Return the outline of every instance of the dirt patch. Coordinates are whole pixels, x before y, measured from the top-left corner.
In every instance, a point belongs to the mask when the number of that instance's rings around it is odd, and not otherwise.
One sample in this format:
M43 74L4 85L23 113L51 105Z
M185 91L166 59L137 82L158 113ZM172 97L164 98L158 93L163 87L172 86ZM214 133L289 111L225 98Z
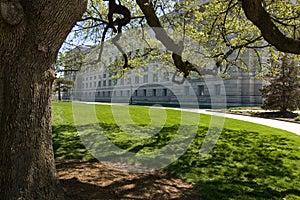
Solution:
M71 160L67 161L57 161L56 168L63 189L67 197L68 198L74 200L139 200L137 199L146 200L199 200L200 196L190 184L185 183L185 182L162 171L153 171L141 173L131 173L117 169L125 166L117 166L117 164L113 164L91 161L86 161Z
M244 110L241 111L237 110L230 110L226 113L242 115L246 116L259 117L263 118L279 120L284 121L296 123L299 123L300 125L300 121L296 121L295 118L299 115L298 113L288 112L267 112L269 111L263 112L261 111L257 112L254 110L248 110L250 111Z

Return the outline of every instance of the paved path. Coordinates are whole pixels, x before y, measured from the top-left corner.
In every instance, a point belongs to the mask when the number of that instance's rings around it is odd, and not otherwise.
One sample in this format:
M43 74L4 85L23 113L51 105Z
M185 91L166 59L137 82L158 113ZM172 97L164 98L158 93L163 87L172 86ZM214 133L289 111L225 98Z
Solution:
M191 112L206 114L220 116L235 119L250 122L264 125L280 129L284 130L300 135L300 124L289 122L282 121L278 120L268 119L256 117L247 116L232 114L216 112L208 110L200 109L191 109L179 108L181 109L176 108L175 109Z
M244 121L260 124L283 130L284 130L300 135L300 124L289 122L282 121L278 120L268 119L256 117L247 116L218 112L211 111L206 109L198 109L178 108L162 107L158 107L156 108L171 109L180 110L190 112L198 113L203 114L207 114L212 115L225 117ZM80 103L95 104L112 104L110 103L88 102L82 102ZM126 105L124 104L119 104L122 105ZM127 103L126 106L128 105Z

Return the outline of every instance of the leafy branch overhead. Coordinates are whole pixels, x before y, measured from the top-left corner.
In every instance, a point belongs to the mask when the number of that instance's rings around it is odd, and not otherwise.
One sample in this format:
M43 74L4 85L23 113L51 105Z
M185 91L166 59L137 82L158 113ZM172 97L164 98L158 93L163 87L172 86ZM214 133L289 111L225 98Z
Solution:
M248 19L254 23L260 30L265 40L274 46L280 51L289 53L300 54L300 41L296 32L299 28L299 24L292 24L299 21L299 6L296 6L296 8L291 7L294 11L289 11L290 16L287 16L281 13L281 19L277 17L272 19L272 17L263 6L266 4L263 0L241 0L242 6L245 13ZM287 27L291 26L294 32L293 37L289 37L287 34L280 30L279 26L277 24ZM280 2L274 2L277 4L286 3L285 1ZM284 23L285 21L290 23Z
M161 1L139 0L134 1L98 0L92 0L82 20L79 21L74 31L74 35L80 38L85 38L87 42L102 43L99 54L98 61L100 61L103 50L103 43L109 38L123 56L123 68L131 68L128 59L128 52L118 42L121 37L123 32L127 29L149 26L154 30L156 39L161 42L170 53L174 64L178 71L186 77L193 71L200 74L209 73L216 73L218 68L225 73L230 70L230 66L248 67L249 62L253 62L259 67L263 66L262 52L267 52L262 49L276 49L285 52L300 54L299 28L300 16L300 7L294 5L289 1L253 0L212 0L203 5L198 5L196 0L186 1L173 1L169 0ZM193 40L201 46L206 47L205 56L215 61L215 68L206 71L202 66L198 66L184 55L192 52L187 52L186 42L188 38ZM172 30L182 36L180 38L176 38L170 35L168 30ZM248 61L250 56L255 61Z

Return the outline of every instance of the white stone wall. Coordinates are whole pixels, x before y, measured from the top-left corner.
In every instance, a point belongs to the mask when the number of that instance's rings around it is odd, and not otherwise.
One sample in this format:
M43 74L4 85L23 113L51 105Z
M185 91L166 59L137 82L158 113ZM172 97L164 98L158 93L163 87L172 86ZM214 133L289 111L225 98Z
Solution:
M232 78L224 80L208 75L201 79L197 78L187 79L181 86L171 81L175 70L168 69L156 64L147 64L147 70L132 71L117 79L113 78L111 72L104 67L110 62L117 58L111 53L112 56L101 63L93 64L87 62L77 74L75 85L72 95L73 100L88 101L118 102L148 104L166 104L173 105L178 104L178 98L183 105L192 105L199 104L200 106L220 105L226 102L227 106L255 106L260 105L262 100L259 90L262 86L262 82L255 78L254 72L244 72L240 71L232 73ZM95 56L96 48L87 57L88 60ZM200 89L204 91L199 92Z

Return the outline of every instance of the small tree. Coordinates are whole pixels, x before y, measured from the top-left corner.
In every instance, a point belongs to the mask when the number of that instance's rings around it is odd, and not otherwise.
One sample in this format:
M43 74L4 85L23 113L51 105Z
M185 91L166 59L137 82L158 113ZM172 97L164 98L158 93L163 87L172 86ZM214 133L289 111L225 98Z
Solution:
M53 86L53 92L54 94L58 93L58 100L61 101L62 99L62 93L69 93L69 92L72 87L72 83L73 85L74 81L66 79L67 78L59 78L55 79Z
M79 70L80 69L83 62L84 54L90 49L87 47L76 47L73 49L63 53L59 53L59 55L58 59L56 63L56 73L61 75L64 77L62 78L57 78L54 80L53 87L53 92L54 94L58 93L58 100L61 101L62 99L62 95L63 93L68 94L74 83L76 78L76 74Z
M264 100L262 108L266 109L279 110L282 112L293 111L300 107L300 85L299 72L299 68L296 64L295 57L285 54L279 57L278 61L274 61L274 58L271 62L272 67L274 67L274 71L269 73L268 78L269 84L265 86L261 89L262 95Z

